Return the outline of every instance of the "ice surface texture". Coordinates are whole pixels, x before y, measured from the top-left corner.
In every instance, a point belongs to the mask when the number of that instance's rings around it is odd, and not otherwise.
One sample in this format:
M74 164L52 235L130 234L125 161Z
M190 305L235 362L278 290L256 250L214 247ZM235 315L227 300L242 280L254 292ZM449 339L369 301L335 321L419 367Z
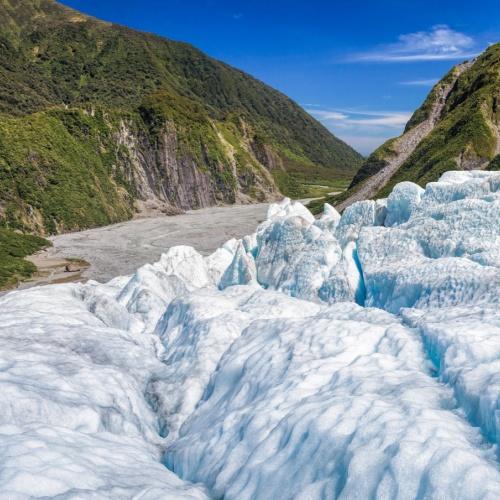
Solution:
M494 172L449 172L424 189L407 182L397 185L387 200L357 202L340 215L329 205L317 220L300 204L287 200L269 207L268 217L251 236L229 242L207 258L190 247L171 247L156 264L143 266L133 276L116 278L110 282L50 286L9 294L0 299L0 498L232 498L236 499L303 498L500 498L500 382L500 175Z

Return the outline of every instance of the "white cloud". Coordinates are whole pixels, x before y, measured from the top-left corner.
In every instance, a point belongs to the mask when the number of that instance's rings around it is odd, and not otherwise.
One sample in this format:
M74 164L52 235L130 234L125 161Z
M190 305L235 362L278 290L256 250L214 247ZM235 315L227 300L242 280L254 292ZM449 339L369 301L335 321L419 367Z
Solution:
M308 112L324 124L329 130L363 154L368 154L390 137L398 136L403 130L405 125L411 116L411 112L401 111L382 111L376 110L342 109L329 110L321 109L307 109Z
M379 127L400 128L404 126L411 116L410 112L388 111L370 111L348 110L337 110L333 111L327 110L308 109L308 112L321 121L330 122L335 122L336 126L341 126L347 128L353 128L363 126L374 128Z
M470 36L452 29L446 25L437 25L432 27L430 31L422 31L399 35L397 43L380 46L376 49L362 53L352 54L347 60L353 62L410 62L433 61L454 60L471 58L477 55L475 40Z
M433 78L431 79L421 79L406 81L399 82L399 85L414 86L426 86L424 87L432 86L436 83L437 83L438 79L437 78Z
M347 115L343 113L334 111L314 110L308 110L311 114L315 115L321 119L326 121L327 120L331 120L344 121L348 119L348 115Z
M386 115L378 117L372 117L352 119L347 120L347 124L362 126L369 126L371 127L378 126L394 128L399 128L405 125L410 118L412 113L391 113Z

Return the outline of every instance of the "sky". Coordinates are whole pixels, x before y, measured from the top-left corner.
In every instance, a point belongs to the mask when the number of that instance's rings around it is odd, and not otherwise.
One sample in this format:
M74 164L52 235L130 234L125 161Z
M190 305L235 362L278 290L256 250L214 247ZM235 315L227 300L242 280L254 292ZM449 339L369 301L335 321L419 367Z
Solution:
M412 113L422 102L434 83L455 64L475 56L490 44L500 40L500 0L420 0L350 0L232 0L62 0L67 5L102 19L190 43L212 56L241 69L290 96L335 134L366 156L388 138L400 134Z

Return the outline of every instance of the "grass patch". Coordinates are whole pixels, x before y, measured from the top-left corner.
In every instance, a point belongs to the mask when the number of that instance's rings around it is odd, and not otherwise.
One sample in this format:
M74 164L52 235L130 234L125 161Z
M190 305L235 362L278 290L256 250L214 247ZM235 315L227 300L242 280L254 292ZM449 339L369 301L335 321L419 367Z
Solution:
M47 246L51 246L51 242L38 236L18 233L12 230L4 228L0 228L0 290L6 289L14 286L20 281L28 278L36 272L36 266L30 262L25 260L24 257L31 255Z
M324 204L330 202L328 197L323 197L325 198L322 198L310 201L306 206L313 215L317 215L323 212Z
M324 180L317 183L303 183L302 188L304 195L301 197L306 198L324 198L328 196L333 192L341 192L347 189L349 185L349 181L347 180L339 179L334 181L328 180Z

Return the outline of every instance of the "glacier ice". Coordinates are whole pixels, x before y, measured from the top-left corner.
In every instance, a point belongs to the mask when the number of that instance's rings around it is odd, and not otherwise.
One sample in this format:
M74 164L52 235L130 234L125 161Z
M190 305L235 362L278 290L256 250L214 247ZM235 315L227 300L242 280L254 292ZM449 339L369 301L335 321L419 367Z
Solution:
M404 311L403 315L407 324L418 329L426 346L429 356L433 361L438 371L439 378L453 387L457 401L473 423L479 427L490 442L500 444L500 341L500 313L498 305L488 305L460 307L450 307L427 311L412 309Z
M421 196L426 191L419 186L411 182L402 182L396 185L387 199L385 219L384 220L384 225L389 227L401 224L408 220L421 201Z
M80 287L62 285L11 293L1 299L0 402L0 499L63 497L68 498L131 498L138 494L143 498L208 498L203 488L188 484L161 465L162 440L151 402L155 397L153 380L161 380L166 369L156 356L162 345L155 336L131 334L124 329L107 327L101 319L90 311L78 295Z
M480 449L480 433L452 411L454 404L451 392L433 378L416 331L403 327L395 317L378 310L361 310L360 306L343 304L321 309L315 315L298 318L272 318L272 307L266 313L250 314L255 319L249 324L236 305L231 321L226 310L217 332L225 337L224 323L234 330L239 320L241 332L222 358L201 402L180 430L180 436L166 451L166 464L183 478L206 484L215 497L244 498L291 498L300 493L300 497L333 497L340 493L347 498L402 498L430 497L441 491L451 498L492 498L500 493L500 473L493 463L492 454Z
M434 194L427 196L427 189L408 221L390 228L382 227L366 227L361 232L357 244L367 292L366 304L397 312L400 308L427 305L441 306L480 301L494 300L500 285L500 197L497 191L471 189L468 197L445 202L437 201ZM458 189L465 192L467 188L458 183ZM481 186L494 184L484 181Z
M302 204L286 199L269 207L267 220L242 240L230 240L209 257L185 246L169 248L159 262L142 266L133 276L116 278L108 283L66 284L9 293L0 299L0 498L270 498L500 498L500 174L491 171L448 172L424 189L407 181L396 186L386 200L357 202L341 214L328 204L317 220Z
M219 281L219 288L223 289L231 286L256 282L256 271L255 262L252 254L247 251L248 245L246 247L243 241L238 244L236 251L232 257L231 264L227 267Z

